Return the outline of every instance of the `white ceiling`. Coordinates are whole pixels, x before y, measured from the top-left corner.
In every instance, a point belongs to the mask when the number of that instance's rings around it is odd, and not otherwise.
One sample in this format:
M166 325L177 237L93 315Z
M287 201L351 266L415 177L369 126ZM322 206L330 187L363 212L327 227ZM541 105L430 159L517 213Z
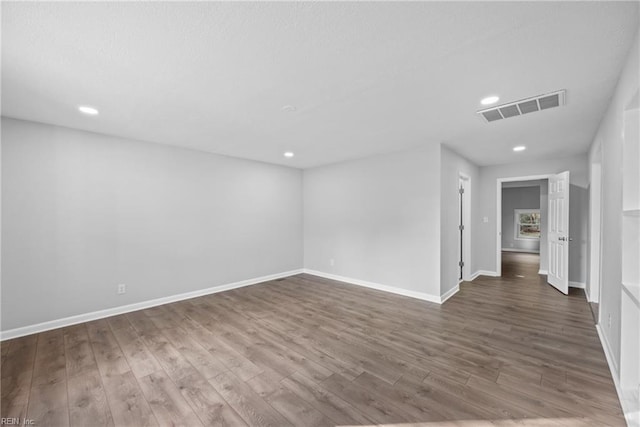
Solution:
M312 3L176 2L88 2L84 3L2 2L2 113L6 116L304 168L413 147L421 144L442 142L482 166L586 152L604 112L638 26L638 2L427 2L423 3L343 2ZM561 89L567 89L567 106L486 124L476 114L482 97L497 93L503 103ZM79 104L91 104L101 111L98 117L82 116L76 109ZM527 145L526 152L512 153L513 145ZM297 155L287 160L281 154L288 149ZM282 111L285 104L297 107L295 112Z

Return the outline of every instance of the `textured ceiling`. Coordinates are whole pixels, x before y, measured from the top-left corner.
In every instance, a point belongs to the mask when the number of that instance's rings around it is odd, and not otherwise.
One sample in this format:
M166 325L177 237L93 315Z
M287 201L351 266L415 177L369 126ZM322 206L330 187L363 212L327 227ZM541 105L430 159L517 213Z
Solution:
M121 2L51 3L2 2L2 113L6 116L304 168L413 147L421 144L443 142L481 166L586 152L606 108L639 22L637 2L483 2L367 3ZM567 89L567 106L487 124L475 114L484 95L499 94L503 103L561 89ZM77 113L78 104L95 105L101 112L96 118ZM527 145L526 152L512 153L513 145ZM281 154L288 149L297 155L287 160ZM297 107L295 111L283 111L285 104Z

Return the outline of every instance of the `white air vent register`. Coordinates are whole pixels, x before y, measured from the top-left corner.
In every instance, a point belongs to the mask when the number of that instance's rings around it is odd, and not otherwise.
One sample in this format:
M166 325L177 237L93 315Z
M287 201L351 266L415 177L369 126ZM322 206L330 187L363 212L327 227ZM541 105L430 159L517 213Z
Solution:
M565 90L561 90L555 92L528 98L514 102L508 103L477 111L478 115L488 122L509 118L547 109L565 105Z

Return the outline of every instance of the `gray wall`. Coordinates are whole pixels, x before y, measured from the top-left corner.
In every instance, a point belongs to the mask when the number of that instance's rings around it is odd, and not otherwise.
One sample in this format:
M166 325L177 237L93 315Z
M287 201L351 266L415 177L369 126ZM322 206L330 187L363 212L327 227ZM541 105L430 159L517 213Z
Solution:
M604 320L601 326L606 340L609 344L615 360L617 369L620 365L620 332L622 250L621 246L622 176L623 113L626 106L639 88L640 60L640 46L637 34L625 66L622 72L614 95L598 130L590 151L590 159L594 161L599 144L601 144L602 168L602 263L601 274L600 317ZM611 316L610 326L607 320Z
M41 322L301 268L302 264L302 174L299 170L154 144L123 139L29 122L2 118L2 329L6 330ZM127 284L127 294L116 295L117 283Z
M479 202L479 193L476 188L479 181L479 168L469 161L446 147L442 146L441 151L441 241L440 247L441 257L441 294L444 294L455 287L459 280L459 269L458 265L459 257L459 195L458 190L460 172L470 178L469 189L471 196L471 222L465 226L467 235L473 239L478 225L477 219L473 214L473 209ZM476 263L471 250L471 258L464 261L470 265L471 275L476 271Z
M569 253L569 280L581 284L586 284L588 267L587 246L589 230L588 229L589 205L589 189L575 185L570 185L570 214L569 235L571 239Z
M572 235L573 240L570 244L570 261L573 265L569 268L569 281L584 282L587 268L585 256L581 256L576 260L574 256L583 252L582 242L586 242L586 226L588 218L588 209L584 209L584 197L581 193L588 187L587 164L587 154L541 161L534 161L504 165L480 167L480 201L476 214L479 219L487 216L488 222L481 222L473 250L478 263L478 270L497 272L496 257L496 245L497 237L496 223L497 205L496 201L497 189L497 180L501 178L533 176L558 173L566 170L570 170L570 205L571 219L577 223L571 227L570 233L576 228L578 233L584 231L585 235ZM541 257L547 255L541 253Z
M432 144L418 149L304 170L304 262L305 268L436 296L440 294L440 145Z
M535 209L540 210L540 185L536 186L526 187L502 188L502 234L502 250L515 250L539 253L540 249L540 239L523 240L515 238L515 209Z

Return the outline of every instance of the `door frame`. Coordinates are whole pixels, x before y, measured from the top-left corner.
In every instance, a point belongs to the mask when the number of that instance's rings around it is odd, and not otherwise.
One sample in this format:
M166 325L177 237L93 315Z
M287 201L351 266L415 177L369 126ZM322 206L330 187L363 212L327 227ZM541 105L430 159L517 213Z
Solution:
M509 177L497 178L496 183L496 240L496 273L497 277L501 277L502 273L501 251L502 245L502 185L504 182L525 181L532 181L548 179L555 174L543 174L541 175L532 175L516 177Z
M590 179L590 197L589 202L590 206L589 219L590 236L589 237L589 283L585 290L589 302L599 303L600 299L601 285L601 259L602 255L601 251L602 213L602 167L601 162L591 162Z
M471 237L472 233L471 220L471 198L472 184L470 176L459 171L458 177L459 179L458 184L464 181L464 192L462 196L462 221L464 226L462 250L462 255L464 264L462 270L462 281L467 281L471 280L472 273L471 272ZM458 242L458 254L460 254L460 245Z

